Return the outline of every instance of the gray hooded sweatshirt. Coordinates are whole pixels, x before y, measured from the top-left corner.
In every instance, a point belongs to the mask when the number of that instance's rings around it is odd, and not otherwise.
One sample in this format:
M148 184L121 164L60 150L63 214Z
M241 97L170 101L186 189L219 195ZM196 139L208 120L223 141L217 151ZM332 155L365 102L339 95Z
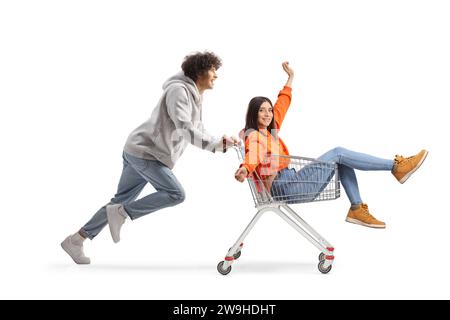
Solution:
M158 160L168 167L172 169L178 159L182 154L189 143L193 144L200 148L214 152L221 149L221 139L214 137L205 130L202 123L202 98L194 81L180 72L167 80L163 86L163 94L153 111L150 118L131 133L128 138L124 147L124 151L136 157L151 160Z

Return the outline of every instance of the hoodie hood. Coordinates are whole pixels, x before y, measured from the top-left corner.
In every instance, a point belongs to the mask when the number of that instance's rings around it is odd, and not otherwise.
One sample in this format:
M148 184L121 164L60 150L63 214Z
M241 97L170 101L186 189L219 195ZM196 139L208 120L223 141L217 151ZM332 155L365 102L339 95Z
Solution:
M223 148L222 139L214 137L205 130L202 121L202 107L201 102L202 98L194 81L180 72L167 80L163 86L164 91L156 106L153 110L150 118L133 131L129 136L123 150L134 157L151 160L157 160L172 169L179 158L183 153L189 143L208 151L214 152Z
M186 76L185 76L183 72L179 72L165 81L163 85L163 90L167 90L170 86L175 85L180 85L186 88L192 95L194 97L195 103L200 105L202 100L201 96L195 83L192 79Z

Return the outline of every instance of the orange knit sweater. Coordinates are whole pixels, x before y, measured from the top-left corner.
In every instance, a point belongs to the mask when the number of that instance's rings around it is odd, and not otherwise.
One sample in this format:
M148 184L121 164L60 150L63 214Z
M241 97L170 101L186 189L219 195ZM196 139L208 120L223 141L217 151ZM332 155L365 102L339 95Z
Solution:
M287 158L271 157L271 155L289 155L288 149L282 140L277 134L280 129L291 102L292 95L291 94L292 88L285 86L279 93L278 98L273 108L276 132L272 133L267 130L251 131L245 139L245 157L244 161L241 165L247 169L249 177L255 172L256 172L261 179L265 180L275 176L280 171L289 165L289 159Z

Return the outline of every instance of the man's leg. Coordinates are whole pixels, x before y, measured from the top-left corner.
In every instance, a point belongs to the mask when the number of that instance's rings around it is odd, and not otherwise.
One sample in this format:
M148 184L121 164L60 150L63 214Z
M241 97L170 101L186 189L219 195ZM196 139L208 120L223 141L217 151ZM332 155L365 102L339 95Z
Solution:
M141 199L121 204L114 204L106 206L107 218L112 238L115 243L120 242L120 229L128 216L133 220L160 209L178 204L184 201L185 196L183 188L169 168L158 161L154 160L147 160L134 157L125 153L125 157L131 165L145 181L151 183L157 191Z
M84 255L83 241L87 238L93 239L104 227L107 223L106 210L106 205L97 211L94 215L79 231L72 235L69 235L61 244L62 248L67 252L76 264L90 264L90 259ZM119 183L117 193L110 203L130 202L136 198L147 182L136 171L128 162L124 157L124 162L122 174Z
M126 204L136 199L147 183L147 182L126 158L124 154L124 161L122 174L118 185L117 192L110 202L99 209L89 221L81 228L79 233L86 238L92 239L105 227L107 223L106 207L111 204Z
M142 167L141 163L137 163L135 167L137 171L143 179L152 184L156 191L136 201L129 202L123 205L126 212L133 220L158 210L164 208L176 205L184 201L185 197L185 191L171 170L171 169L160 162L155 160L146 160L146 165ZM136 159L128 156L128 159L132 165Z

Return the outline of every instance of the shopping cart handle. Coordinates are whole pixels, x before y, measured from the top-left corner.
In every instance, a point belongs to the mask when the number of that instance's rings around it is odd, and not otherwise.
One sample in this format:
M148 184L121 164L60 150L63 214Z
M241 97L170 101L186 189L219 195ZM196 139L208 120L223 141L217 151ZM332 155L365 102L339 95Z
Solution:
M236 152L240 161L244 161L243 160L245 156L244 144L243 145L242 141L238 141L240 142L236 145L233 145L232 147Z

